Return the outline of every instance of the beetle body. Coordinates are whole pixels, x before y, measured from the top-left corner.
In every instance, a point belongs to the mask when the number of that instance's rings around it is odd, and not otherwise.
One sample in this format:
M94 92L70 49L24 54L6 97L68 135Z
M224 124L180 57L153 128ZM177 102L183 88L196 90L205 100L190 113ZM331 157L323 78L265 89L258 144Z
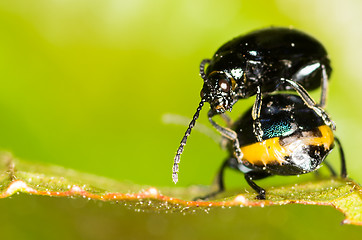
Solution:
M324 66L328 77L331 73L330 62L325 49L322 44L312 37L304 33L294 29L286 28L266 28L233 39L222 46L218 49L210 61L205 73L206 80L204 84L202 92L214 111L220 113L231 109L234 103L240 99L247 98L256 94L259 85L263 94L272 92L278 90L292 90L292 87L282 80L289 79L299 83L307 90L312 90L317 88L321 85L322 73L322 66ZM228 84L230 88L223 90L220 86L220 82Z
M204 59L200 65L200 74L204 81L201 93L201 100L197 109L181 142L174 159L173 172L173 181L177 183L180 158L187 140L205 102L210 104L208 116L210 122L223 136L232 141L233 150L239 163L241 162L244 154L239 142L245 139L240 134L229 128L221 126L212 120L215 115L223 114L227 111L231 111L233 106L238 100L256 96L254 104L250 112L252 124L248 125L252 130L249 134L253 134L260 143L264 138L265 126L260 116L265 113L263 107L269 108L263 102L263 97L275 91L290 90L295 90L309 109L317 115L327 127L335 129L335 125L324 110L326 102L328 79L332 71L326 50L320 42L305 33L289 28L266 28L236 38L226 43L218 49L211 59ZM318 105L309 95L307 90L311 90L321 87L321 98Z
M334 137L332 129L324 124L324 121L311 109L306 106L301 98L295 95L269 95L264 99L262 111L260 115L260 120L263 132L262 141L258 141L253 133L252 122L250 111L246 112L240 120L235 123L234 130L237 132L241 150L244 154L242 164L246 167L258 171L264 171L274 175L297 175L307 173L316 170L334 146Z
M252 109L248 111L236 122L232 128L237 134L239 142L239 147L244 154L241 163L237 160L233 144L229 148L230 155L224 162L218 174L218 190L202 198L203 199L214 196L224 190L224 170L229 167L244 173L245 178L249 185L258 193L257 199L265 199L265 190L256 184L254 180L262 179L274 175L298 175L308 173L317 170L334 147L334 143L337 142L340 149L341 161L341 176L346 178L347 174L344 156L339 140L334 137L333 130L325 124L322 118L306 105L302 99L296 95L286 94L266 95L262 105L262 110L260 114L260 120L263 131L263 135L261 140L257 139L253 131L253 120L250 113ZM334 171L326 162L327 167L331 169L332 175L336 175Z

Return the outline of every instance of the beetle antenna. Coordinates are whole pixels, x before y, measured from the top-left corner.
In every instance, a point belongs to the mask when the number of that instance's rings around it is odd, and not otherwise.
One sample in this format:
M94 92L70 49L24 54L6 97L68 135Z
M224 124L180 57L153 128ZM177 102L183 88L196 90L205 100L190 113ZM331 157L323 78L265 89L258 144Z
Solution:
M174 183L176 184L178 181L178 177L180 158L186 144L188 136L192 133L191 132L192 128L194 127L197 119L198 119L199 115L200 112L206 100L203 97L200 102L196 112L193 117L193 118L189 124L189 125L180 143L180 145L178 149L174 159L173 170L172 178Z
M205 65L210 63L212 61L209 59L204 59L200 64L200 75L204 81L204 84L207 80L206 75L204 69L205 71Z

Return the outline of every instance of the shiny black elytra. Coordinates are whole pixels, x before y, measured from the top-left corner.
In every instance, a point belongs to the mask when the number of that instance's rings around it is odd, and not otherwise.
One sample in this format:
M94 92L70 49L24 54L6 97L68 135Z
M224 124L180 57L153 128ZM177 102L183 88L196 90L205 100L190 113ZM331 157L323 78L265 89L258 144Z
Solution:
M225 137L232 140L236 157L241 163L242 153L239 148L238 138L235 131L218 125L212 118L220 113L226 119L225 111L231 111L234 104L240 99L244 99L256 95L256 99L251 112L253 120L253 132L259 141L263 134L259 118L262 104L262 96L275 91L294 90L298 93L306 104L322 118L325 124L335 129L334 124L324 110L327 95L328 79L331 73L331 68L327 53L322 44L312 37L300 31L290 28L266 28L236 38L226 43L218 49L212 58L203 60L200 65L200 74L204 81L201 93L201 101L187 129L174 158L173 173L173 181L177 183L180 158L187 140L205 102L209 103L211 108L208 113L208 117L211 124ZM311 90L321 87L321 98L318 105L309 95L307 90ZM205 65L208 66L205 72Z
M249 185L258 193L257 199L265 199L265 190L256 184L254 180L262 179L274 175L296 175L308 173L316 170L321 166L322 162L329 168L333 176L337 176L335 172L328 162L324 161L326 157L334 147L334 141L338 144L340 152L341 164L341 177L346 178L347 173L344 155L340 142L334 135L330 126L325 125L324 120L310 108L305 105L303 100L299 96L288 94L278 94L276 95L268 95L263 100L260 116L261 127L263 131L262 140L258 140L253 131L253 120L251 116L252 108L248 111L237 121L233 124L232 129L236 132L240 145L239 147L244 154L241 163L236 159L232 145L229 149L230 155L224 162L221 167L217 176L218 189L200 199L210 198L224 191L224 170L228 167L244 173L245 178Z

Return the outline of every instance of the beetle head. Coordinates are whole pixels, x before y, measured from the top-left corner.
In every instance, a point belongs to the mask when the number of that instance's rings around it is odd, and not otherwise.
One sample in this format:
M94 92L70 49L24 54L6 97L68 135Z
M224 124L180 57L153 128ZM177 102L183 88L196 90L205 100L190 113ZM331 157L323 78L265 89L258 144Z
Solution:
M234 91L236 83L234 79L231 75L226 72L222 71L213 71L206 76L205 71L204 73L205 64L210 62L210 60L205 60L201 62L200 69L200 74L204 81L204 84L200 94L202 99L210 103L211 108L214 113L223 113L227 111L231 111L232 107L235 102L235 93Z
M174 160L173 169L173 173L172 177L174 182L177 183L178 179L178 175L180 159L185 146L187 141L187 139L196 123L196 121L203 106L206 101L210 103L211 109L216 114L223 113L228 110L231 110L233 105L236 101L235 100L235 95L234 91L236 83L234 79L226 73L222 71L214 71L210 73L207 77L204 71L206 64L210 63L210 59L206 59L201 62L200 67L200 75L204 80L204 84L203 88L201 92L201 100L197 109L182 139L179 147L176 153Z

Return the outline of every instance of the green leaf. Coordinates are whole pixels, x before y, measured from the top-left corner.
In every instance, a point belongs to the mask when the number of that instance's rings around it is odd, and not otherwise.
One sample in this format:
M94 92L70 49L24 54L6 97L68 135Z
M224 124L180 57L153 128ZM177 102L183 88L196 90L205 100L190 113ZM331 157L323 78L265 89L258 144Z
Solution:
M352 180L334 179L325 179L288 186L274 187L267 189L267 200L255 200L256 194L247 192L228 192L221 195L228 197L207 201L196 201L190 200L196 196L202 196L211 191L208 187L168 188L160 188L140 186L130 183L122 183L98 176L82 173L56 166L30 163L13 158L9 153L1 153L0 198L7 198L16 193L61 197L79 197L103 201L113 201L120 202L136 211L149 211L179 213L183 214L204 211L208 212L214 208L237 207L262 207L275 205L298 204L332 206L343 213L345 217L342 223L347 224L362 225L362 191L360 186Z

